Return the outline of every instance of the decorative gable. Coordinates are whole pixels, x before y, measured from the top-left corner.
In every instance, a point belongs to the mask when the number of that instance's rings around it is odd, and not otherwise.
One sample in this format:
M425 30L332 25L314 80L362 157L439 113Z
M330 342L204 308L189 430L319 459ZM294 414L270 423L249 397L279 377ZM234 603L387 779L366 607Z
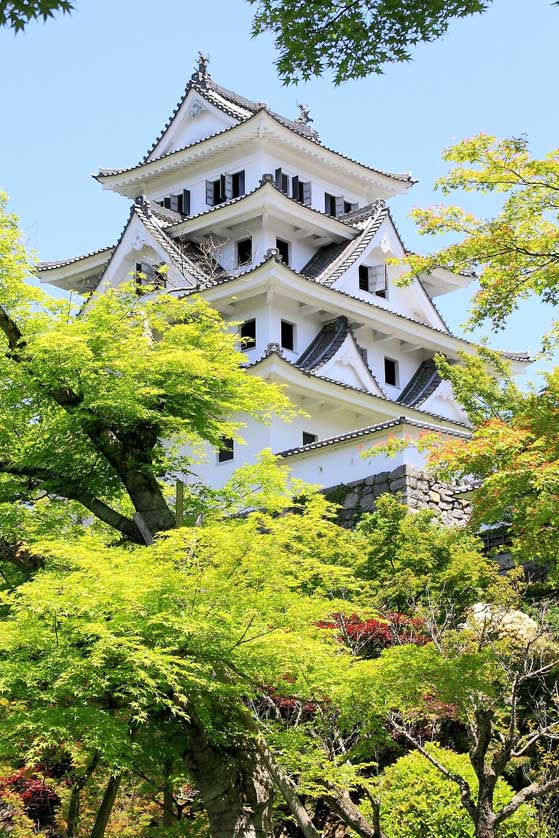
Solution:
M377 395L385 396L367 365L366 352L358 344L346 317L341 316L325 324L321 330L297 361L296 365L301 369Z

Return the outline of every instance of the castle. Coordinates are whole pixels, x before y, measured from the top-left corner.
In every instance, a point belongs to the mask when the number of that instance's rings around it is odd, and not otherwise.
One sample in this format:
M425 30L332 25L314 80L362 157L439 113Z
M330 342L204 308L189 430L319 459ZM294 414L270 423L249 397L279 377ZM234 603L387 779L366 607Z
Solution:
M294 120L275 113L264 103L250 101L216 83L208 72L207 58L200 54L197 67L168 122L141 162L127 168L101 169L94 177L103 186L132 200L129 218L116 244L75 258L37 265L41 281L69 291L95 293L129 280L131 274L174 295L200 294L240 331L247 372L282 384L301 414L289 424L278 419L265 426L249 420L243 434L245 446L227 440L194 469L207 485L221 487L239 465L252 461L267 447L284 459L295 477L327 487L351 484L344 501L349 518L356 508L371 508L379 492L401 490L411 506L434 505L450 520L460 520L466 503L457 492L432 485L421 473L423 456L412 443L427 432L443 436L468 436L468 422L448 383L441 380L433 359L437 352L457 361L459 350L475 351L471 343L451 333L436 306L435 298L466 286L473 278L439 269L404 286L396 284L405 267L386 263L407 254L387 204L414 184L410 175L383 171L354 160L322 144L305 105ZM365 460L362 450L385 443L389 437L411 441L396 457L380 454ZM529 360L527 355L507 353L514 373L522 372Z

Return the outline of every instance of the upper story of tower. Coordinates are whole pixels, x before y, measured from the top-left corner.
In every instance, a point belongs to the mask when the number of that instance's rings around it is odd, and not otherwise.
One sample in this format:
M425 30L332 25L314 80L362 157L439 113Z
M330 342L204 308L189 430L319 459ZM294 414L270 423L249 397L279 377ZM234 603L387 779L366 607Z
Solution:
M355 161L323 144L320 140L306 106L299 104L300 114L296 119L285 118L272 111L265 103L251 101L217 84L209 74L205 57L200 54L197 68L186 86L184 93L159 136L141 161L127 168L101 170L94 176L104 187L134 199L142 195L186 217L196 215L208 208L242 196L256 188L264 175L271 175L277 188L296 201L332 216L339 216L380 199L386 199L406 191L414 182L410 174L389 173Z

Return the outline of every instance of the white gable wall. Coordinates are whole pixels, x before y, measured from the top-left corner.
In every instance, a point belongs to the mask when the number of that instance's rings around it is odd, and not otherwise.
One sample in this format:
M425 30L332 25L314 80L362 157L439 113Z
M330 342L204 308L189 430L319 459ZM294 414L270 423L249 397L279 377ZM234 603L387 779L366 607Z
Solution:
M175 150L189 145L197 141L214 135L236 124L236 120L209 103L195 91L190 91L175 117L172 124L151 153L148 159L156 158Z

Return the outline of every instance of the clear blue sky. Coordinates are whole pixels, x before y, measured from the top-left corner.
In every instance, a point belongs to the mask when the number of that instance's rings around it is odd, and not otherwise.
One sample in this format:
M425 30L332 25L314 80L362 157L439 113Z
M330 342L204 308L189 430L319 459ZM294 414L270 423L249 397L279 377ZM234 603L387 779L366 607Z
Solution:
M411 171L420 182L406 197L394 200L393 210L407 246L416 250L432 249L432 242L418 237L408 216L409 208L434 203L433 182L444 170L439 153L449 143L482 130L504 136L527 134L537 155L558 146L559 112L557 105L557 44L559 32L559 9L546 0L495 0L489 12L454 24L445 39L418 48L411 63L389 67L385 74L335 87L325 78L294 88L282 88L275 71L272 38L250 38L251 8L244 0L75 0L75 13L44 24L38 22L16 37L8 30L0 31L0 86L2 115L0 137L0 186L10 194L12 208L20 217L28 244L42 260L70 257L115 242L128 215L128 201L103 190L89 175L99 168L133 164L145 153L175 105L191 73L198 48L210 53L210 71L216 80L287 115L295 115L297 100L308 103L323 142L359 160L388 170ZM505 332L491 339L494 346L535 351L551 317L549 309L536 302L524 304ZM439 299L450 326L456 330L465 318L468 296L464 292ZM482 198L468 197L468 207L481 215L492 211Z

